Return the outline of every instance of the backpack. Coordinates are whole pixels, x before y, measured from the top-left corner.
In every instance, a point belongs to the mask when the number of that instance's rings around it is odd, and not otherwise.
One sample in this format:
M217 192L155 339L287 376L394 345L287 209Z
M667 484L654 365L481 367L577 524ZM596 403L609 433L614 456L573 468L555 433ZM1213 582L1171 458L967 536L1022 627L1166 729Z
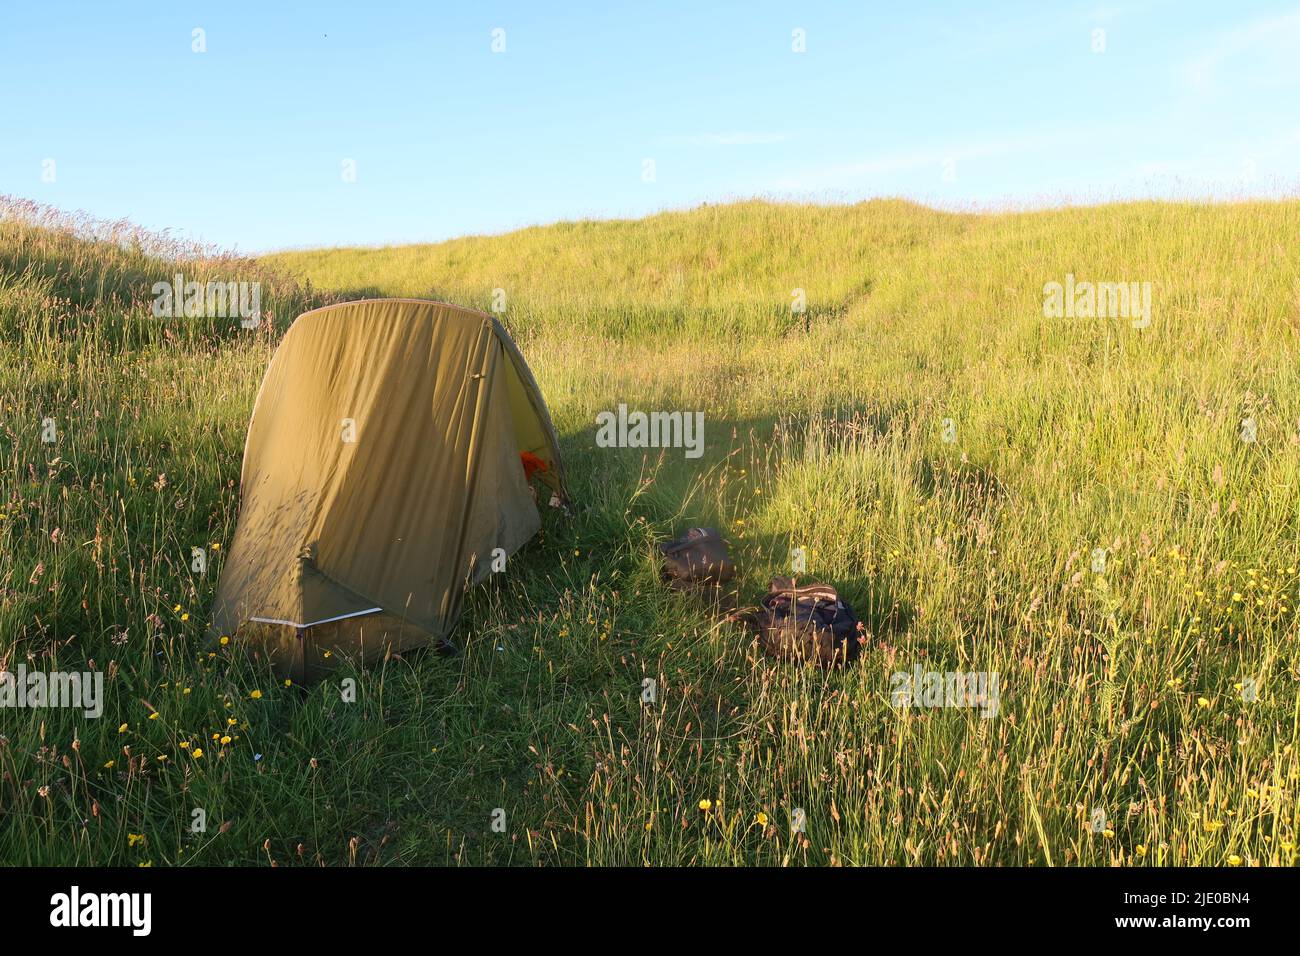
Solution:
M764 652L779 659L796 661L815 660L823 667L844 666L856 660L865 637L865 629L853 611L832 586L818 583L798 586L792 578L774 577L758 608L751 608L733 613L728 619L747 625L754 633Z
M694 585L720 585L734 577L735 569L730 557L728 545L716 528L692 528L682 537L659 546L663 561L661 568L661 578L676 588L685 588Z

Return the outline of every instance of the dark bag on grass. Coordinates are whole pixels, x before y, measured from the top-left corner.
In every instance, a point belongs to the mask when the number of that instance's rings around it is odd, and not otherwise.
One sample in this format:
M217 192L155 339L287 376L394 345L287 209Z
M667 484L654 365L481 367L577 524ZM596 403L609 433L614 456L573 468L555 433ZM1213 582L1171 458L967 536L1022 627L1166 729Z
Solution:
M676 587L687 587L695 585L719 585L731 579L735 572L726 541L716 528L692 528L682 537L659 546L663 559L661 572L663 579Z
M736 612L729 619L745 624L755 633L760 645L766 653L779 659L797 661L814 660L824 667L848 665L857 658L865 631L849 605L840 598L832 586L814 583L799 586L789 577L774 577L758 609L751 608Z

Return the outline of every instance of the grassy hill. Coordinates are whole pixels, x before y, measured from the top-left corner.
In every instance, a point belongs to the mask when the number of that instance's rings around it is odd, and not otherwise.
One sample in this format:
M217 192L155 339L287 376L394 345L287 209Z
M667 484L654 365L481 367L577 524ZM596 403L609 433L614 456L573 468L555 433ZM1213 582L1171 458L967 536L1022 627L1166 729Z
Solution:
M1300 522L1300 202L1208 206L1152 203L994 215L942 213L899 201L830 207L737 203L626 221L570 223L424 246L291 252L246 261L9 202L0 231L0 665L106 671L106 711L97 721L64 711L0 710L0 861L12 863L398 863L1293 864L1297 839ZM199 641L237 511L244 430L261 375L288 321L305 307L334 299L379 295L426 296L504 312L560 429L578 511L571 521L549 515L542 535L467 603L459 658L413 655L358 674L358 703L343 703L336 685L278 687L232 644L209 655ZM854 669L830 673L773 662L698 604L658 585L652 543L701 522L727 529L750 600L804 547L810 577L835 583L866 623L872 642ZM275 326L250 331L227 319L153 318L151 285L181 270L187 278L259 281ZM618 406L705 412L706 456L595 447L595 415ZM892 707L891 675L922 670L997 672L1000 711ZM1046 317L1044 285L1081 281L1151 283L1151 319ZM192 546L213 555L204 574L189 569ZM656 680L656 703L641 703L643 678ZM507 833L488 827L495 810L505 810Z

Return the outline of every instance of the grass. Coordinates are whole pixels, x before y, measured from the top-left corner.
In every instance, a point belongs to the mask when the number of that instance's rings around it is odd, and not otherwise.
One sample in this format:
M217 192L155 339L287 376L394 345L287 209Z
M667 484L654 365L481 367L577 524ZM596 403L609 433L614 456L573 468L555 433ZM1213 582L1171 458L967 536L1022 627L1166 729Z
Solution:
M0 665L106 672L106 714L96 721L65 710L0 710L0 862L27 864L469 864L1294 865L1297 835L1300 558L1300 201L1214 205L1142 203L1009 214L956 214L881 200L847 207L736 203L630 221L568 223L434 245L280 253L250 262L10 202L0 236ZM344 702L338 685L279 687L232 644L208 656L200 640L221 562L191 573L190 547L228 544L237 518L243 436L260 377L289 319L314 304L364 295L420 295L487 309L501 303L560 429L578 511L571 521L549 514L543 533L467 603L458 658L414 654L356 674L357 702ZM836 584L864 619L872 640L855 668L833 673L772 662L702 605L658 585L652 543L700 522L727 530L751 601L803 546L810 576ZM188 278L259 279L276 327L249 333L230 320L152 318L150 286L181 268ZM704 410L706 455L595 447L595 415L622 402L644 410ZM891 674L922 669L997 672L1000 712L892 707ZM1152 283L1153 320L1044 318L1043 285L1081 279ZM57 443L40 441L46 417L58 423ZM643 679L655 680L655 703L642 703Z

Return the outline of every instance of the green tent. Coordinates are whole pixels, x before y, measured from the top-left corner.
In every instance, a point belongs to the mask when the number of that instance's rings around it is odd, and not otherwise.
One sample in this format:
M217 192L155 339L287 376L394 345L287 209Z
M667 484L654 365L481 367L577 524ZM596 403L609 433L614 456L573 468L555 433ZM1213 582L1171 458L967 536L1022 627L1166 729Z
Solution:
M487 314L426 300L382 299L343 303L303 314L287 332L267 370L249 425L242 472L242 500L237 529L223 566L213 611L212 635L232 636L269 656L279 674L307 683L345 659L363 662L445 638L458 618L463 593L534 535L541 525L536 502L564 503L567 499L556 434L542 397L522 356L498 320Z

